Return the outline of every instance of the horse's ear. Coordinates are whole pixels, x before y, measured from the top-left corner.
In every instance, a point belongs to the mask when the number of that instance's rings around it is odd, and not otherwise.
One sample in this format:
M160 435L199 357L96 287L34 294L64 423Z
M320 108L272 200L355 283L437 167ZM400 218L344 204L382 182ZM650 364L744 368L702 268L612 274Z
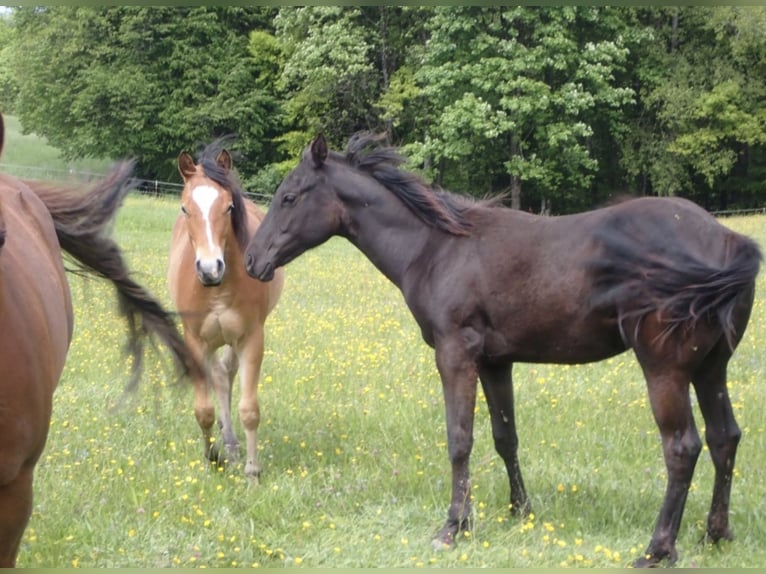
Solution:
M224 149L218 153L216 159L216 163L227 172L231 170L233 164L231 155L228 150Z
M313 141L310 148L313 163L316 168L322 167L328 155L328 150L326 141L322 133L319 133Z
M184 151L179 154L177 162L179 172L184 179L185 180L192 176L196 173L196 167L193 159L189 153Z

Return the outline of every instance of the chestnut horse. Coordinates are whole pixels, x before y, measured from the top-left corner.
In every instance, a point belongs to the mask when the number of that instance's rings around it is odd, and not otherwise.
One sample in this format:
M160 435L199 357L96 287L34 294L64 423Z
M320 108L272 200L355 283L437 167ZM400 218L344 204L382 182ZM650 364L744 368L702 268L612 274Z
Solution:
M0 173L0 330L3 334L3 343L0 347L0 512L0 567L15 566L21 540L32 510L34 470L46 443L52 409L52 398L63 369L73 331L73 309L61 251L66 250L84 271L111 281L116 288L121 312L128 321L132 339L134 380L138 377L143 337L153 334L168 346L185 372L195 371L194 359L187 352L172 318L144 288L132 280L118 247L108 235L108 230L124 196L130 190L131 162L122 162L102 181L85 193L77 189L34 181L23 181ZM0 151L4 140L3 121L0 115Z
M281 183L264 220L247 249L247 270L252 276L269 281L275 269L337 234L355 244L402 292L426 342L434 348L445 400L448 448L452 469L452 495L447 521L434 540L436 547L453 546L459 531L468 527L471 513L469 471L478 376L489 407L495 446L508 471L512 512L524 514L531 510L519 465L511 370L514 362L579 364L596 361L633 349L645 375L650 401L662 440L668 478L665 496L648 549L634 566L649 566L676 559L675 543L696 461L702 447L692 414L688 385L693 384L706 425L706 438L716 473L706 535L713 541L732 538L728 522L732 472L740 434L727 391L726 366L748 323L762 254L755 242L728 229L691 202L677 198L636 198L585 213L556 217L535 216L490 202L478 202L427 186L419 177L396 167L404 159L369 135L352 137L345 154L330 152L321 134L307 147L298 166Z
M261 471L257 449L257 430L260 419L257 391L264 350L264 322L279 300L283 284L283 272L279 269L274 282L267 284L247 276L244 265L244 249L263 218L263 212L245 197L232 170L232 157L217 141L207 146L201 153L198 164L187 152L180 153L177 163L184 185L181 197L181 211L174 225L169 257L168 280L171 297L182 318L184 337L189 348L204 365L207 374L194 377L194 412L202 433L205 457L219 463L239 460L239 444L231 422L231 403L233 380L240 369L241 393L238 409L246 440L245 476L257 479ZM212 434L215 412L209 393L210 386L214 388L220 411L220 423L225 454L217 448ZM222 358L216 355L217 350L223 347Z

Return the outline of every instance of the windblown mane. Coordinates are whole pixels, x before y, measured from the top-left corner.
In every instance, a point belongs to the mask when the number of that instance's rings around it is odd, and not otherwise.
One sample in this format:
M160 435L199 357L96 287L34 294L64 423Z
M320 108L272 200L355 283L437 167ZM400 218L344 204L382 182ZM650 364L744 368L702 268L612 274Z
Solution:
M244 252L250 239L247 227L247 214L244 193L237 177L233 170L225 171L216 161L216 156L231 142L231 138L224 137L217 139L205 146L198 156L198 165L202 166L205 176L231 192L234 207L232 211L232 225L237 242Z
M365 133L358 133L351 137L347 145L345 159L353 166L367 173L401 200L410 211L428 225L452 235L467 236L471 234L473 223L468 215L479 204L470 198L454 194L428 184L416 174L401 170L398 166L406 161L393 147L381 147L381 142L384 136Z

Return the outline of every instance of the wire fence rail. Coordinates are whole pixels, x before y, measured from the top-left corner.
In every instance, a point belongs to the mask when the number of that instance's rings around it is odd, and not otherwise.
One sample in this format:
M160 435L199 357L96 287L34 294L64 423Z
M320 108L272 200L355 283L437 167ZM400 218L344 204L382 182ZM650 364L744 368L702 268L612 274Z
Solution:
M63 182L82 183L88 183L103 178L107 174L87 171L61 169L14 164L0 163L0 172L25 179L48 180ZM165 198L170 197L179 197L184 186L179 183L136 178L136 190L139 194ZM264 194L252 192L245 190L245 195L252 200L260 204L266 204L270 201L271 197Z
M71 181L85 183L102 178L106 174L85 171L58 169L24 165L0 163L0 171L20 178L52 180L57 181ZM136 191L141 194L156 197L179 197L183 188L182 184L157 180L137 179ZM715 217L726 217L762 214L766 214L766 206L761 207L710 211ZM266 205L270 202L271 196L266 194L250 192L246 190L245 195L257 203Z

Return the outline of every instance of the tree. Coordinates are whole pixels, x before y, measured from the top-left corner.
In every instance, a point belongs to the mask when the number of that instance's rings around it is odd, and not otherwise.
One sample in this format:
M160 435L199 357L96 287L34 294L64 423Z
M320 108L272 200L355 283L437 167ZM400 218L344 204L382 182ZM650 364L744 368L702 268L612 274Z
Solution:
M268 89L254 89L258 69L248 49L249 32L259 28L269 29L273 9L225 7L211 8L122 7L102 8L60 6L41 8L21 8L16 10L14 48L11 64L18 87L17 112L25 129L45 136L68 157L138 157L141 174L147 177L176 178L174 159L182 149L192 149L217 137L233 133L237 135L237 148L244 157L237 165L246 175L279 157L270 142L279 130L279 102Z
M766 27L766 10L760 7L674 7L640 11L640 18L654 40L644 46L636 68L637 90L640 104L632 121L633 129L625 134L623 141L623 162L630 176L638 180L641 192L663 195L682 195L692 198L708 208L725 209L732 200L749 203L756 190L748 189L742 178L749 170L763 170L763 147L766 142L766 49L763 32Z
M528 188L526 205L531 207L530 199L541 201L556 198L562 207L587 190L599 165L589 149L597 117L605 110L617 110L633 96L631 88L616 83L615 76L627 58L627 50L620 35L610 35L599 25L604 19L613 25L607 8L579 7L536 8L467 7L437 9L429 23L430 36L422 67L415 73L433 111L432 126L421 147L422 160L432 159L437 179L449 185L476 190L480 194L503 188L510 192L512 207L522 208L522 184ZM586 37L577 34L583 27L595 31Z
M12 22L9 14L4 13L0 15L0 111L5 114L12 114L14 111L14 104L16 97L17 88L8 65L9 56L12 45L11 41L12 35Z
M367 38L367 32L362 22L362 9L354 7L325 6L319 7L282 8L275 20L276 34L285 56L284 65L277 85L284 98L285 112L291 129L281 137L286 149L294 158L317 132L323 132L332 145L340 145L352 133L372 122L368 102L374 100L377 89L377 78L370 54L372 47Z

